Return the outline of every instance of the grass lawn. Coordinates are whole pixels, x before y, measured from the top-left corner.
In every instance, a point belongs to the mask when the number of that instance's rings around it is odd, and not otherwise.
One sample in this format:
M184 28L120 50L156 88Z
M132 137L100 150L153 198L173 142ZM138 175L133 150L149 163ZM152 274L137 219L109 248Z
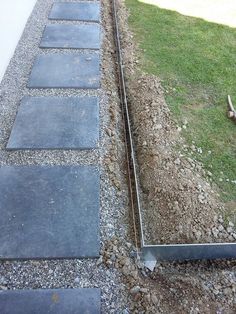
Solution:
M222 198L225 202L230 202L232 212L236 213L236 125L226 117L227 99L229 93L236 107L236 29L208 22L198 18L184 16L176 12L158 8L153 5L142 3L135 0L126 0L126 4L130 11L129 22L140 48L139 52L143 71L156 75L162 79L166 95L166 100L179 125L183 124L184 120L188 121L187 127L182 132L189 146L193 145L199 148L199 152L193 152L194 157L203 163L204 167L213 174L211 179L219 186Z

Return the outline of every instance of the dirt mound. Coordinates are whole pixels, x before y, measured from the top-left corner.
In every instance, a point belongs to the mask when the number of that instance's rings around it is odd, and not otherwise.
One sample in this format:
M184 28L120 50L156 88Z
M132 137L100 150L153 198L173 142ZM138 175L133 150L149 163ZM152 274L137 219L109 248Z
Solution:
M169 111L164 99L159 79L153 76L143 75L137 79L133 78L129 83L128 93L136 146L136 151L138 160L140 180L142 186L143 196L143 215L145 226L145 234L147 243L185 243L203 241L211 242L215 240L211 231L217 224L218 219L217 212L221 206L209 184L203 178L202 170L199 164L191 159L185 157L178 153L176 146L184 143L180 136L177 127L171 119Z

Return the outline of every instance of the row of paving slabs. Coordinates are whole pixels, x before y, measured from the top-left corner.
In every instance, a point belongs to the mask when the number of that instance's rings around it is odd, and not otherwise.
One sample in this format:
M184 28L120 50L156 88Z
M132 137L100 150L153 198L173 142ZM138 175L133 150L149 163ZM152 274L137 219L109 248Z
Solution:
M99 172L96 166L2 166L0 170L0 209L1 213L0 254L0 259L33 259L98 257L100 248L99 229ZM48 53L40 55L36 58L29 79L28 88L63 88L96 89L100 87L100 62L99 58L100 38L100 4L96 2L58 2L53 5L48 19L81 21L94 22L89 24L50 24L45 27L40 45L41 48L69 48L86 49L82 53L78 52L68 53ZM99 102L98 97L26 97L22 99L7 146L7 150L38 149L97 149L99 140ZM100 313L100 289L79 289L67 290L59 289L57 290L5 291L0 293L0 312L4 314L27 313ZM91 54L90 49L98 50Z

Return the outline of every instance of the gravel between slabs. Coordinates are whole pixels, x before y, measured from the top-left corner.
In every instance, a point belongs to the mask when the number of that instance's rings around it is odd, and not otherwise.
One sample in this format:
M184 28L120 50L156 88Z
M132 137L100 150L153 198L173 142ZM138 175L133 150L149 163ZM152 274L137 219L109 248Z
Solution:
M71 50L63 49L39 49L39 45L44 28L47 23L72 23L79 24L79 22L52 22L47 19L53 0L38 0L34 9L28 21L22 36L0 86L0 165L68 165L91 164L97 165L100 169L101 177L100 211L101 239L101 248L105 242L115 236L121 238L124 247L131 236L129 229L130 222L128 211L128 190L126 184L126 166L124 162L124 150L120 108L116 81L115 58L111 14L108 7L102 9L102 38L103 42L101 54L102 87L98 90L52 89L37 89L29 90L26 86L35 57L40 54L45 54L53 52L61 52L66 54L79 51L75 49ZM14 121L20 101L25 95L36 96L72 96L97 95L100 99L100 146L98 150L88 151L56 150L7 151L5 149ZM122 312L127 303L127 292L122 283L121 276L116 269L110 269L102 264L102 256L99 261L91 259L19 261L0 261L0 289L70 288L79 287L100 287L102 291L102 313L109 313Z

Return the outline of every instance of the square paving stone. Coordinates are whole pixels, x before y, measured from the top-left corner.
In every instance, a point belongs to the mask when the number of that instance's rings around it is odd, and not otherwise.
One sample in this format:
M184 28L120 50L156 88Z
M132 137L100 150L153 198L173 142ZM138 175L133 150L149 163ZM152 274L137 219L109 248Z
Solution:
M9 140L7 145L7 149L92 149L98 147L99 135L99 110L98 99L95 97L35 97L25 97L21 102Z
M0 259L76 258L91 257L98 257L100 245L99 234L99 173L95 166L1 166L0 172Z
M42 40L40 46L42 48L68 48L89 49L100 49L100 27L98 24L86 25L72 25L56 24L46 25L43 35Z
M0 291L0 304L1 314L44 314L48 313L53 314L83 314L87 313L92 314L100 314L101 293L99 288L78 288L76 289L48 289L26 290L18 290Z
M85 88L83 89L92 88L100 88L100 82L99 55L94 53L93 54L85 53L78 53L76 54L53 54L41 55L37 57L32 70L28 83L28 87L33 88Z
M54 3L51 11L49 15L49 19L71 20L91 21L95 22L99 22L100 20L100 4L97 2L89 2L83 1L85 2L62 2Z

